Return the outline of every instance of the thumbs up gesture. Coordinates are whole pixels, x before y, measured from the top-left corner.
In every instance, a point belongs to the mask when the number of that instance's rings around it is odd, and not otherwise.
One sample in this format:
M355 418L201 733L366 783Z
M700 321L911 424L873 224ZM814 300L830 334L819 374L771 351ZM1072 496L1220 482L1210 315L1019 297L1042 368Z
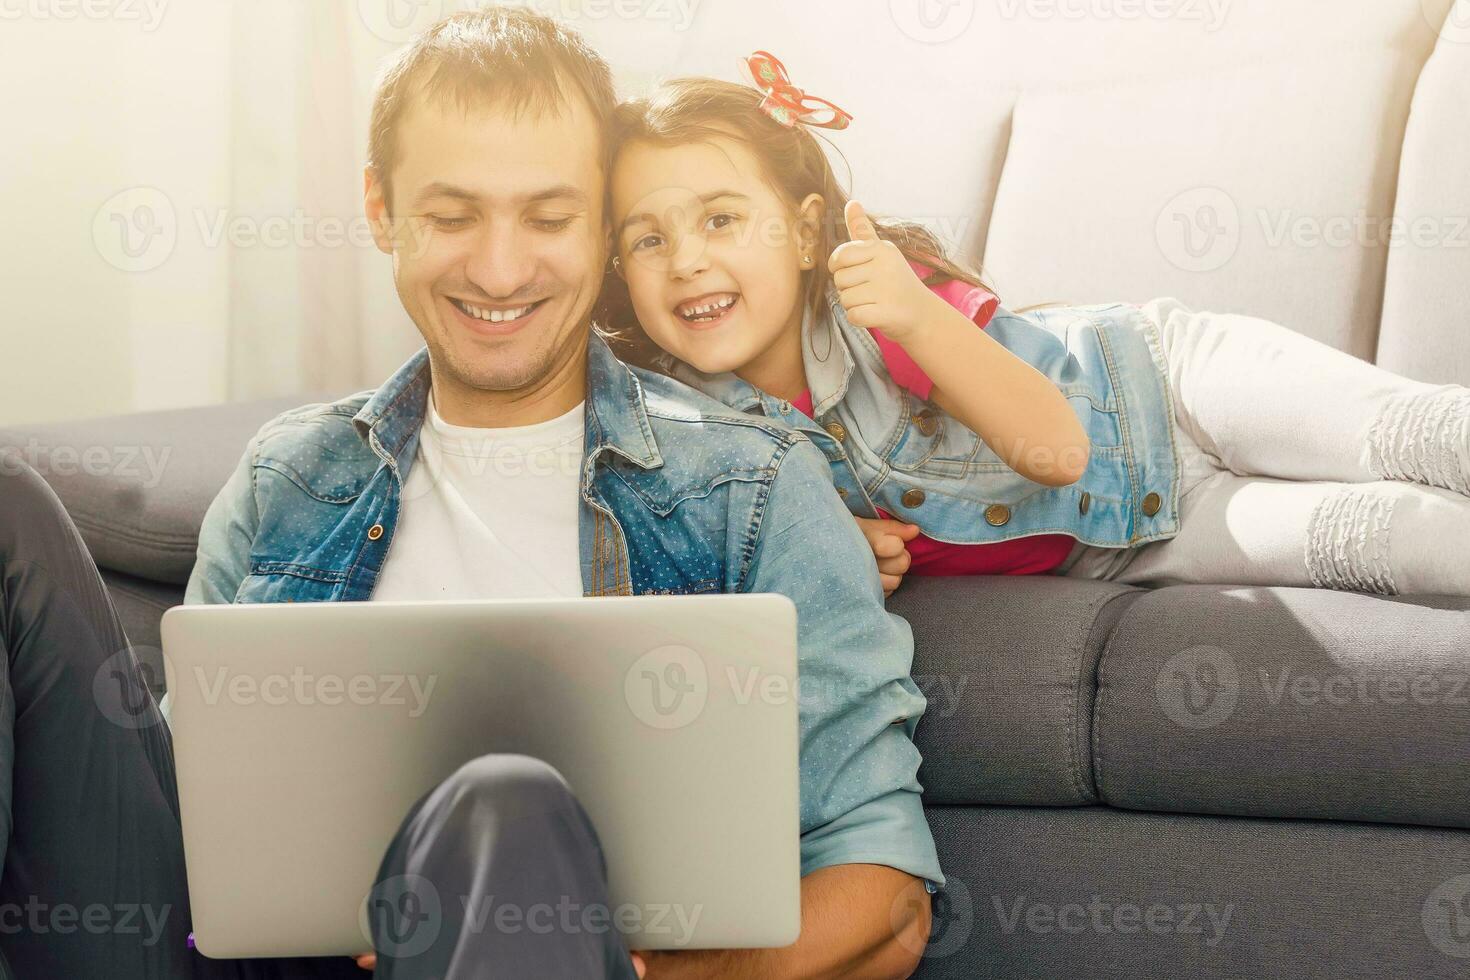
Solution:
M896 245L879 237L875 225L861 204L854 200L847 203L844 214L850 241L841 244L831 254L828 265L848 319L854 326L866 329L880 329L895 342L902 344L911 339L932 319L934 304L943 302L925 286Z

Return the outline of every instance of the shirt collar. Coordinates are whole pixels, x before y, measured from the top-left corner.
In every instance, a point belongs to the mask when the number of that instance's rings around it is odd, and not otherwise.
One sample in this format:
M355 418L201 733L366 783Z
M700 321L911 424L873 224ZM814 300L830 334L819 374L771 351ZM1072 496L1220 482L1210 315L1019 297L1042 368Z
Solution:
M663 462L648 419L642 384L632 370L615 356L603 338L593 330L587 346L586 439L585 455L590 459L604 451L615 452L645 469L661 466ZM382 454L386 454L402 474L407 471L420 429L424 421L431 376L428 351L426 346L415 353L368 400L352 420L360 436Z
M802 351L804 372L813 401L813 416L819 418L839 402L846 393L854 365L850 347L842 329L847 323L839 300L834 290L829 292L823 307L827 314L813 317L811 307L805 306L802 325ZM765 400L771 397L731 372L706 374L681 361L665 358L666 369L673 377L739 411L750 411L758 407L770 413Z

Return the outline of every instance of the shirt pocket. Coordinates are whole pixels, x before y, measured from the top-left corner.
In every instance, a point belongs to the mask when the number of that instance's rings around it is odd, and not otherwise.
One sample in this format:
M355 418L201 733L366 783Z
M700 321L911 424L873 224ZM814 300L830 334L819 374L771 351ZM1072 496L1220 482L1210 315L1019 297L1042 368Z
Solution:
M249 603L305 602L332 601L340 595L346 577L345 572L324 570L288 561L252 560L250 572L241 582L234 600L236 604Z

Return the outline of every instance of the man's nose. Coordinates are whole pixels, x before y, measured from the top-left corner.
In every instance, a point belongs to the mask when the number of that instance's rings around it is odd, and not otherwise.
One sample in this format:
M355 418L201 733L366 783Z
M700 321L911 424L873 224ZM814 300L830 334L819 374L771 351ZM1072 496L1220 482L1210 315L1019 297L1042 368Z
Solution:
M467 263L466 273L468 278L488 296L498 299L509 297L533 279L536 263L533 245L518 222L510 221L500 222L490 221L484 223L482 232L473 244Z

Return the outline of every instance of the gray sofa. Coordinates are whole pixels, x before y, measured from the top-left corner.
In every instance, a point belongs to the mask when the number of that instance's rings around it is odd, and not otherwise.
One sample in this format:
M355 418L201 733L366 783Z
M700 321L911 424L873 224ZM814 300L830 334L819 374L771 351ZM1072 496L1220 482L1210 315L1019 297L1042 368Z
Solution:
M916 630L915 676L931 701L918 735L928 812L950 883L920 977L1011 978L1187 977L1449 978L1470 975L1470 599L1395 599L1304 589L1175 586L1151 590L1049 577L909 580L890 602ZM37 464L62 497L98 562L131 639L161 680L157 646L161 612L181 601L203 513L259 423L304 398L152 414L0 432L0 440Z

